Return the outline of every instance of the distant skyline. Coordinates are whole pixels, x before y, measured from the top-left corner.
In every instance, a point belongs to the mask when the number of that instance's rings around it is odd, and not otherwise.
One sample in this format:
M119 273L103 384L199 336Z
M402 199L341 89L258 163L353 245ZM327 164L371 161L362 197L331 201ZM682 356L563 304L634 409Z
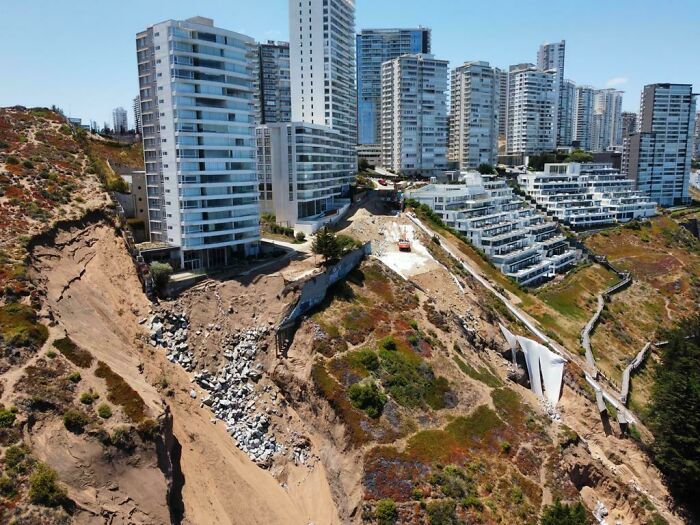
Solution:
M435 0L429 3L416 0L357 0L357 30L369 28L426 26L432 29L432 53L438 58L450 61L450 70L468 60L482 60L503 68L522 62L536 63L537 48L544 42L567 40L565 78L599 88L612 87L624 91L623 111L638 111L642 87L646 84L664 82L693 84L695 92L700 92L700 66L698 62L700 3L695 0L667 0L661 5L655 0L593 0L586 3L536 0L476 1ZM68 115L111 125L113 107L123 106L129 112L129 123L133 124L132 99L138 92L134 34L150 25L168 19L183 19L198 15L213 18L217 26L246 34L260 41L288 39L287 0L242 1L238 0L165 1L59 0L0 0L0 9L4 23L0 35L2 78L0 85L0 106L20 105L31 106L61 106Z

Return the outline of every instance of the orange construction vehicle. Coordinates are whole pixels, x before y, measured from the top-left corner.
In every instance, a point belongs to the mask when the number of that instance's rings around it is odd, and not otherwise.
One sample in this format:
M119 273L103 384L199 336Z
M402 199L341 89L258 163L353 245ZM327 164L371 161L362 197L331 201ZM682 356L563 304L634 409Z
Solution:
M411 244L409 240L405 239L401 239L398 241L398 245L399 251L411 251Z

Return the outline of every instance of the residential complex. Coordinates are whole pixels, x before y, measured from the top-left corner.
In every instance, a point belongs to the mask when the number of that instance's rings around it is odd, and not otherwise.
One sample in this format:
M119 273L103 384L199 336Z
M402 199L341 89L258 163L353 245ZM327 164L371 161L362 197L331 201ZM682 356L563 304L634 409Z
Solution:
M254 130L254 75L248 51L254 42L250 37L215 27L211 19L196 17L181 21L169 20L152 26L137 35L136 40L148 204L149 226L151 241L165 244L174 250L181 268L191 270L228 264L234 256L247 256L257 253L260 239L258 193L255 165Z
M447 89L448 61L435 59L432 55L415 54L402 56L382 64L382 165L386 168L409 175L437 176L447 168Z
M427 205L440 216L445 223L465 235L474 246L483 251L490 261L506 275L523 285L536 285L551 278L558 272L564 271L576 263L580 255L571 248L555 222L540 213L532 206L514 193L503 178L470 172L462 174L462 184L431 184L419 189L407 192L407 197Z
M622 143L632 135L638 132L638 117L637 113L633 112L621 112L622 124Z
M571 146L574 139L574 124L576 112L576 84L570 80L564 80L559 98L559 105L558 114L559 118L558 133L558 141L557 145L561 147L566 147Z
M122 107L118 107L113 110L113 131L117 134L125 134L128 130L128 120L127 111Z
M406 54L431 54L431 30L426 28L407 28L405 29L364 29L356 37L357 71L358 145L379 145L381 141L381 68L383 63Z
M290 55L288 43L269 41L267 43L256 45L257 76L256 83L256 123L261 124L266 124L291 121Z
M498 88L498 130L499 152L505 149L505 144L507 132L507 119L508 97L508 71L498 68L494 68L497 80Z
M640 192L634 190L633 183L609 164L592 164L564 163L562 164L546 164L543 172L529 172L518 176L518 181L522 189L536 205L545 209L548 215L573 228L585 229L619 223L625 223L635 219L643 219L656 215L656 205Z
M538 154L555 150L555 130L554 121L557 92L554 87L556 76L553 70L541 71L532 64L518 64L510 67L509 73L507 125L507 154Z
M487 62L467 62L453 70L451 77L451 94L449 160L457 163L458 169L463 171L476 168L483 163L495 165L498 152L499 109L500 99L500 75L496 68L490 67Z
M693 136L695 128L696 97L690 84L666 84L647 85L642 92L640 114L639 133L632 135L626 143L623 158L623 171L630 179L634 180L637 188L653 200L663 206L672 206L689 202L689 181L691 164Z
M570 135L570 131L571 121L567 119L568 116L566 112L560 110L564 103L562 99L564 95L565 71L565 56L566 44L564 40L559 43L546 43L541 45L538 51L537 58L537 66L540 71L554 71L555 76L553 86L555 94L555 101L553 113L553 121L555 141L557 146L568 146L571 142L566 140Z
M354 169L354 160L345 154L345 143L340 132L326 126L304 123L277 123L259 126L256 131L259 188L262 212L275 214L277 223L294 228L307 234L312 234L323 225L335 219L345 211L350 204L349 200L338 198L346 191L350 181L348 174Z
M622 145L622 120L621 116L622 98L623 92L613 89L603 89L601 90L596 90L594 96L594 102L593 119L591 129L591 150L595 152L611 150Z

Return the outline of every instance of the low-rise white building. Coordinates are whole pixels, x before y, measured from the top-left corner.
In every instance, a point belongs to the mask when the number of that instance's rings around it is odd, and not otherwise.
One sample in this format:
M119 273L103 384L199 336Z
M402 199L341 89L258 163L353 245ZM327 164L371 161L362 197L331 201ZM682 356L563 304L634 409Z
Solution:
M560 164L546 164L543 172L519 174L518 181L522 189L535 204L544 208L549 215L573 228L580 229L628 222L635 219L643 219L656 215L656 203L652 202L641 192L635 190L633 181L627 178L609 164L603 163L564 163Z
M490 261L506 275L523 285L536 285L553 277L556 273L564 271L576 263L580 253L572 249L554 221L539 212L522 198L515 194L503 178L493 175L482 175L468 171L462 175L460 184L431 184L416 190L407 192L406 197L427 205L449 226L464 234L474 246L483 251Z
M336 221L348 208L351 201L340 197L348 192L350 183L355 173L356 159L354 155L348 155L341 132L323 125L296 122L263 125L256 128L257 163L261 213L274 213L277 223L311 235L324 225Z

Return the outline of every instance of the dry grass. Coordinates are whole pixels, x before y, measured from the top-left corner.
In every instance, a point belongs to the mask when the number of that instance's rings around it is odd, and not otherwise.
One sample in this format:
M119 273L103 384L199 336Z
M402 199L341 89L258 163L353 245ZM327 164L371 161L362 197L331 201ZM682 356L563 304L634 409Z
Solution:
M86 368L90 368L93 362L93 357L91 353L77 346L68 336L67 337L54 341L53 346L57 349L69 360L78 367L86 369Z

